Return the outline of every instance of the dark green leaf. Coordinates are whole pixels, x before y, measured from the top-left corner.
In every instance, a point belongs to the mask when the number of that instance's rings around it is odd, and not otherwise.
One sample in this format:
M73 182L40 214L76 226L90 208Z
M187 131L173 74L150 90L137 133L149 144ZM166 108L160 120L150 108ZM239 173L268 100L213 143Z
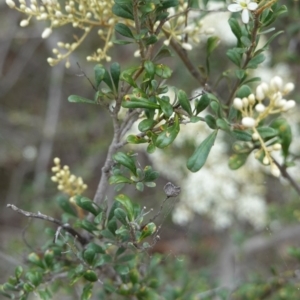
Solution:
M144 138L137 135L129 135L126 139L128 143L135 144L140 144L148 142L148 140Z
M248 97L252 92L251 88L247 85L242 85L238 90L236 94L236 97L241 98L241 99L245 97Z
M252 134L247 131L237 130L237 129L232 131L232 135L238 140L245 141L252 141Z
M172 74L172 70L168 67L162 64L158 64L160 65L156 65L156 67L155 71L156 75L162 78L166 79L170 78Z
M212 115L206 115L205 117L205 121L208 126L212 129L216 129L217 128L216 124L216 120L215 119Z
M85 197L83 197L79 195L75 196L75 201L77 205L86 211L87 211L95 215L96 216L100 212L100 208L98 207L96 203L89 199Z
M164 129L158 136L155 143L156 147L160 148L164 148L171 144L174 141L178 134L180 130L179 119L177 114L175 117L174 124Z
M144 62L144 66L145 70L149 75L151 77L153 77L155 74L155 66L153 62L148 60Z
M200 113L202 111L210 104L210 99L209 97L206 93L202 95L199 101L197 101L196 106L196 114Z
M94 71L95 75L96 87L98 87L103 80L104 78L104 76L106 72L106 70L103 65L99 64L97 64L96 66L95 64Z
M265 55L262 53L252 58L247 65L247 69L248 68L254 69L258 67L257 66L265 60Z
M240 67L242 58L242 54L237 51L236 49L230 49L228 50L227 50L226 54L229 59L235 64L239 67Z
M206 47L207 57L209 57L214 50L218 47L220 40L220 38L216 36L212 36L208 38Z
M112 8L112 12L117 16L122 18L134 20L133 14L132 11L132 5L120 4L115 3Z
M75 95L71 95L68 97L68 101L74 103L85 103L92 104L96 104L98 103L93 100L88 99L80 96Z
M155 121L152 119L145 119L143 120L139 123L138 128L141 132L144 132L149 130L155 125Z
M117 23L115 26L115 31L122 35L123 36L130 38L134 38L133 34L128 26L122 23Z
M271 127L258 127L257 130L260 135L263 139L268 138L270 138L278 135L278 130L275 129Z
M292 141L292 135L291 128L286 119L282 118L278 118L272 122L270 126L278 131L278 136L281 138L282 152L285 159L288 157L289 151L289 147Z
M168 47L163 46L158 52L154 58L153 61L157 61L163 58L170 57L172 56L172 54Z
M88 270L84 272L83 277L87 280L93 282L94 282L98 280L97 274L92 270Z
M117 224L116 219L114 216L108 223L107 225L107 229L113 233L114 236L115 234L115 233L118 227ZM115 211L114 209L114 213L115 215Z
M134 218L134 208L132 203L130 199L130 198L123 194L120 194L115 197L115 200L123 205L127 213L129 221L132 221Z
M235 36L236 36L238 40L241 38L242 34L241 28L239 23L238 23L237 19L233 18L230 18L228 21L228 22L230 26L231 30Z
M111 76L115 87L116 91L118 91L118 87L120 76L121 71L120 70L120 65L116 62L115 62L111 64L110 69Z
M217 127L227 132L230 132L230 127L228 123L227 123L225 119L221 118L218 118L220 119L217 119L216 123Z
M114 267L116 271L119 275L124 275L128 274L130 270L129 271L129 267L126 265L117 265Z
M136 189L141 192L143 192L144 188L144 184L142 182L138 182L137 184L136 182Z
M90 265L92 265L96 256L96 252L91 248L87 248L89 249L84 250L83 255L84 260Z
M195 172L199 171L202 168L206 161L208 156L211 149L214 144L217 134L218 130L216 130L210 134L197 148L194 152L192 156L188 159L187 163L187 167L190 171Z
M89 300L91 298L92 294L93 284L91 283L89 283L85 285L82 292L81 297L81 299L79 300Z
M235 170L239 168L243 165L244 165L249 155L249 153L243 153L241 154L233 154L229 159L229 163L228 161L229 167L230 169Z
M117 208L116 210L115 208L114 214L117 219L124 225L128 225L127 215L125 211L121 208Z
M178 97L179 102L183 110L185 110L189 115L190 116L192 115L192 111L191 107L190 102L186 94L183 90L179 90L177 95Z
M77 217L77 214L75 208L74 210L74 205L71 204L69 200L69 199L64 196L59 196L56 200L58 204L64 212L65 212L75 217Z
M157 100L159 104L161 109L165 116L169 118L173 113L173 108L169 101L169 98L167 97L163 97L161 98L157 97Z
M128 178L124 176L120 175L114 175L109 178L109 183L112 184L127 183L133 183L131 182L133 181Z
M244 36L242 36L241 39L241 41L243 44L244 45L247 47L250 47L252 43L250 39L248 37Z
M153 109L157 109L161 107L156 103L150 101L144 98L137 98L133 96L128 95L124 97L124 101L122 101L122 107L127 108L138 108Z
M134 175L138 175L136 173L136 169L135 160L130 156L122 152L118 152L113 155L113 159L118 163L124 166L130 170Z

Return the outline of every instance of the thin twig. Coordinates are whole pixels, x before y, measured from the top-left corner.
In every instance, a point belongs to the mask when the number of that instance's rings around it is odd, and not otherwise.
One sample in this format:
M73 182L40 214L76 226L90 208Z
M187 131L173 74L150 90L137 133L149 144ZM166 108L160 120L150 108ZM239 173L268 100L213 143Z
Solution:
M283 177L289 181L292 186L298 194L299 196L300 194L300 187L296 182L290 175L287 171L287 167L284 165L282 165L277 161L273 158L272 158L274 162L279 169Z
M63 223L59 220L49 216L43 214L39 212L38 213L34 213L23 210L11 204L7 204L7 207L10 208L16 212L31 218L36 218L51 222L63 227L64 230L68 232L73 236L77 238L82 245L83 245L87 244L88 240L82 236L74 229L68 224L65 224Z
M77 61L77 65L80 70L81 71L83 76L88 80L93 89L97 92L98 90L94 85L90 79L83 70L78 62Z

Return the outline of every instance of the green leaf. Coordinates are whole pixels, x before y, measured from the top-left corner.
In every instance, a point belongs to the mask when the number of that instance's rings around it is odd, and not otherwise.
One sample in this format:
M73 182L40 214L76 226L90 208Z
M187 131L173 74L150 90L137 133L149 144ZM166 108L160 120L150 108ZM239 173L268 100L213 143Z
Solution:
M240 53L235 49L230 49L228 50L227 50L226 54L229 59L236 65L239 67L240 67L242 58L242 54Z
M241 98L241 99L245 97L248 97L252 92L251 88L247 85L242 85L238 90L236 94L236 97Z
M205 117L205 121L208 126L212 129L216 129L217 127L216 123L216 119L211 115L206 115Z
M69 200L69 199L64 196L58 196L56 200L58 204L64 212L65 212L75 217L77 217L77 214L74 208L74 205L71 204Z
M209 57L214 50L218 47L220 40L220 38L216 36L212 36L208 38L206 47L207 57Z
M162 64L158 64L160 65L156 65L156 67L155 71L156 75L162 78L166 79L170 78L172 74L172 70L168 67Z
M247 65L247 69L248 68L254 69L257 68L258 65L264 61L266 57L265 56L263 53L260 54L252 58Z
M152 119L146 119L142 120L138 125L138 128L141 132L145 132L149 130L155 125L155 121Z
M157 179L159 176L159 172L155 171L154 172L151 166L146 166L144 169L144 181L147 182L153 181Z
M242 35L242 31L240 26L236 18L230 18L228 21L228 22L230 26L231 30L235 36L236 36L239 41Z
M120 70L120 65L116 62L115 62L111 64L110 69L111 76L115 87L116 91L118 91L118 87L120 76L121 71Z
M124 176L120 175L114 175L109 178L109 183L112 184L126 183L130 183L131 184L132 182L133 181L128 178Z
M159 40L158 39L156 35L151 35L148 37L144 38L144 41L146 45L150 45L155 43Z
M270 138L278 135L278 130L275 129L271 127L258 127L257 130L260 135L263 139L268 138Z
M134 20L133 14L132 11L132 3L131 5L125 4L119 4L115 3L112 8L112 13L119 17L127 19Z
M80 299L83 300L89 300L91 298L92 294L93 284L91 283L89 283L85 285L82 292L81 297Z
M93 233L95 231L99 231L99 229L93 224L95 223L90 222L87 220L77 220L75 223L75 227L79 227L84 229L91 233Z
M139 69L135 67L127 69L122 72L120 77L121 79L122 80L128 83L132 86L136 88L137 88L137 85L134 78L133 77L134 73Z
M17 266L15 270L15 275L18 280L22 275L24 271L22 266Z
M278 135L280 138L281 139L282 151L284 158L287 159L289 152L289 148L292 141L292 133L291 128L286 119L282 118L278 118L272 122L270 126L278 131Z
M148 154L149 153L150 154L155 152L156 148L156 147L153 143L149 143L149 145L148 145L146 150Z
M270 44L276 37L284 32L285 31L281 31L274 33L268 40L266 43L260 50L268 50Z
M241 39L241 41L243 44L244 45L247 47L250 47L252 43L250 39L248 37L244 36L242 36Z
M136 169L135 160L130 156L122 152L118 152L113 155L113 159L118 163L124 166L130 170L134 175L138 175L136 173Z
M261 81L261 78L259 77L254 77L252 78L251 78L245 81L244 84L251 83L252 82Z
M202 111L210 104L210 98L206 93L202 95L200 99L196 104L196 114L200 113Z
M108 221L109 221L114 218L114 213L115 209L117 209L120 205L120 203L116 201L114 201L111 208L110 209L108 216Z
M115 31L122 35L123 36L134 39L134 36L132 32L128 26L122 23L117 23L115 26Z
M29 262L33 264L43 268L44 267L43 263L41 259L36 253L33 252L29 254L27 258Z
M231 132L234 137L238 140L243 141L252 141L252 134L247 131L239 130L236 129Z
M227 132L230 132L230 127L228 123L227 123L225 119L221 118L218 118L220 119L217 119L216 123L217 127Z
M170 49L165 46L163 46L157 53L154 58L153 61L157 61L163 58L170 57L172 56L172 54L170 50Z
M92 265L96 256L96 252L91 248L87 248L89 249L84 250L83 255L84 260L90 265Z
M155 224L156 223L151 222L149 223L145 226L144 227L142 230L141 235L139 238L137 242L139 243L140 242L147 237L155 233L155 232L157 228Z
M136 189L141 192L143 192L144 188L144 184L142 182L138 182L137 184L136 182Z
M96 87L98 87L103 80L106 72L106 70L103 65L99 64L98 64L94 66L95 79L96 83Z
M189 115L190 116L192 115L192 111L189 99L188 99L187 95L183 90L179 90L177 95L178 97L179 102L183 110L185 110Z
M160 105L161 109L165 116L169 118L173 113L173 108L169 101L169 98L165 96L164 96L160 98L158 97L156 98Z
M86 211L87 211L95 215L95 216L99 214L100 210L100 209L96 203L89 199L85 197L80 196L82 195L79 195L75 196L75 201L77 205Z
M98 279L98 277L96 273L92 270L88 270L84 272L83 277L87 280L93 282L97 281Z
M156 70L154 63L151 61L148 60L144 62L144 66L145 70L149 75L151 77L153 77L155 74L155 68Z
M112 232L113 235L117 234L115 233L118 228L117 224L116 219L114 216L108 223L107 225L107 229ZM115 209L114 212L115 214Z
M159 148L164 148L171 144L174 141L178 134L180 130L179 119L177 114L175 117L174 124L164 129L158 136L155 143L155 146Z
M122 107L127 108L138 108L153 109L157 109L161 107L156 103L150 101L146 99L141 97L139 98L132 96L128 95L126 96L125 96L123 101L122 102Z
M217 134L218 130L216 130L210 134L198 147L194 152L192 156L188 159L187 163L187 167L190 171L195 172L199 171L202 168L206 161L208 156L211 149L214 144Z
M117 201L123 205L127 213L129 221L132 221L134 218L134 208L132 203L130 199L130 198L123 194L120 194L116 196L115 199Z
M117 208L116 210L115 208L114 214L117 219L124 225L128 225L127 216L126 212L121 208Z
M229 159L229 163L228 161L229 168L233 170L237 170L239 168L244 165L249 155L249 153L243 153L239 154L233 154Z
M93 100L88 99L80 96L75 95L71 95L68 97L68 101L72 103L85 103L92 104L96 104L98 103Z
M245 70L239 69L234 71L236 72L235 73L238 79L241 79L239 80L243 79L246 73Z
M87 247L87 249L90 249L94 251L95 253L99 253L104 254L106 253L104 249L100 246L97 244L93 242L90 242Z
M128 266L126 265L115 265L115 267L114 268L116 272L120 275L124 275L128 274L130 270Z
M140 144L148 142L148 140L144 138L137 135L129 135L126 139L128 143L135 144Z

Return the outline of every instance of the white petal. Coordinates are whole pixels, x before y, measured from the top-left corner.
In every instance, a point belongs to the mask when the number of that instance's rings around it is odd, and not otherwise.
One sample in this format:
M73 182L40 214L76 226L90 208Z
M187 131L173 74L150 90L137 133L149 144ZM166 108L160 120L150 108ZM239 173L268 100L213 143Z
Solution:
M258 4L254 2L250 2L247 6L248 9L251 10L256 10L258 6Z
M247 9L243 9L242 14L242 19L243 23L247 24L249 21L249 11Z
M238 4L231 4L228 6L228 10L232 12L237 12L242 10L242 7Z

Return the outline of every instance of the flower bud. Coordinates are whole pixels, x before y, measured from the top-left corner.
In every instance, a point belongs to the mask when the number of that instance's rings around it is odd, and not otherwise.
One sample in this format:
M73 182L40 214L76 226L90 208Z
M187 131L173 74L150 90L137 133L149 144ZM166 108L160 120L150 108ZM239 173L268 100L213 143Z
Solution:
M281 144L277 143L273 145L273 150L278 151L279 149L280 151L282 147Z
M238 110L241 110L243 107L243 101L239 98L235 98L233 102L233 107Z
M248 128L256 127L255 126L256 124L256 120L254 118L250 117L245 117L242 119L242 123L241 121L242 125L243 125Z
M281 77L277 76L275 76L275 77L271 79L270 85L272 89L272 90L276 91L280 91L282 87L283 82Z
M11 8L14 8L15 6L15 2L11 0L6 0L6 4Z
M256 111L261 113L261 112L265 111L265 107L262 103L258 103L255 107L255 109Z
M262 101L265 97L264 91L263 90L262 85L258 85L260 86L257 86L256 91L256 99L260 101Z
M43 32L41 36L42 36L43 40L44 39L48 38L51 34L52 33L52 29L50 28L46 28Z
M182 48L184 48L184 49L189 51L192 50L192 45L188 43L182 43Z
M294 84L290 82L291 83L288 83L284 86L283 91L284 94L287 94L293 91L295 87L295 86Z
M21 21L20 24L21 27L24 27L28 26L29 22L27 19L25 19Z
M254 94L250 94L248 97L249 103L251 105L253 105L255 102L255 98Z
M263 163L264 165L268 165L270 162L268 157L266 155L263 159Z
M271 174L276 177L279 177L281 173L280 172L279 168L273 163L271 165Z
M289 100L283 105L282 110L285 111L286 111L294 107L295 107L296 103L294 100Z

